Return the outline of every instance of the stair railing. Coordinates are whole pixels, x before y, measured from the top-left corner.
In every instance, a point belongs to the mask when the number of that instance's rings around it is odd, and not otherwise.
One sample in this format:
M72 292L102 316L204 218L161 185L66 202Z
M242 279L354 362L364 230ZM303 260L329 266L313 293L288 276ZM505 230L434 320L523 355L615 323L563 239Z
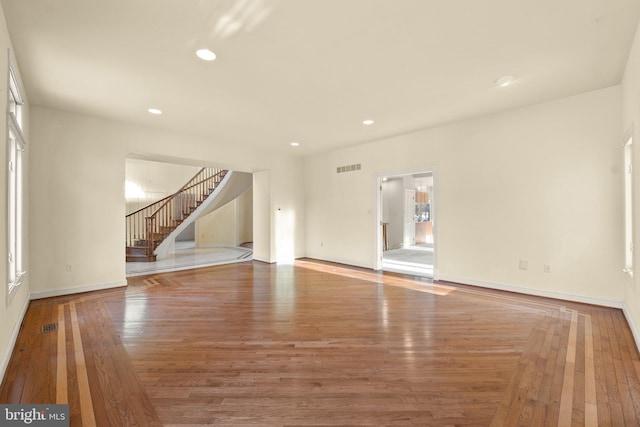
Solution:
M126 246L145 246L146 256L152 256L158 245L203 202L217 187L226 175L228 170L212 168L202 168L197 174L175 193L136 211L126 216Z

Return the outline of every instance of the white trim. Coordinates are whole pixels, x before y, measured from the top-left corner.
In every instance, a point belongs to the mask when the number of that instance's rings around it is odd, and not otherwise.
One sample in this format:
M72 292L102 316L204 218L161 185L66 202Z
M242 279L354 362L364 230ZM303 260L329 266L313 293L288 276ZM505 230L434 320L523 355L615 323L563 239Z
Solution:
M34 300L52 297L69 295L74 294L109 289L128 286L126 280L122 281L100 284L87 285L70 288L45 290L36 292L31 292L30 296L30 300Z
M381 248L383 243L382 228L383 211L382 196L382 184L384 176L378 173L375 177L375 190L374 204L375 202L374 210L375 214L374 221L374 235L375 237L374 242L375 246L374 251L373 269L377 271L382 269L382 262L383 252Z
M252 261L255 261L267 264L276 264L276 261L274 260L268 260L260 258L254 258L256 257L252 258Z
M633 143L634 136L631 128L627 133L623 142L623 185L624 199L623 204L624 216L623 220L624 238L624 271L631 277L633 277L633 271L635 267L635 259L633 247L635 243L634 237L636 224L635 223L635 202L633 194L634 188L633 179L633 171L634 163L633 158L634 154Z
M25 300L19 316L14 326L7 346L4 351L0 364L0 383L3 383L10 359L13 353L22 324L28 308L30 300L29 298L25 298Z
M444 281L481 287L506 291L523 294L581 303L623 309L623 301L607 299L589 296L529 288L510 284L500 284L492 282L481 281L467 278L463 278L446 275L440 275L440 281Z
M627 309L626 300L623 304L622 310L633 336L637 351L640 352L640 332L635 326L635 322L633 322L631 312Z
M233 246L237 247L238 245L239 247L239 219L238 198L241 196L237 196L233 201L234 205L234 242Z
M356 263L350 260L345 260L334 258L321 257L317 256L307 255L306 256L298 258L296 256L296 260L301 259L305 259L328 262L361 268L372 270L378 272L379 270L372 267L370 264Z
M629 140L633 140L634 136L634 123L632 122L629 128L624 135L623 140L623 147L627 144Z

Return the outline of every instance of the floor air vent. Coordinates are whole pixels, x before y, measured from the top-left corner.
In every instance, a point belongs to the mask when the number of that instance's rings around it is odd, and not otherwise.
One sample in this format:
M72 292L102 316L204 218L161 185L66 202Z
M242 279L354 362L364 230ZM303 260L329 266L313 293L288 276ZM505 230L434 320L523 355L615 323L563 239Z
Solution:
M58 324L56 323L48 323L50 324L43 325L41 328L41 333L46 333L50 332L57 331L57 328Z

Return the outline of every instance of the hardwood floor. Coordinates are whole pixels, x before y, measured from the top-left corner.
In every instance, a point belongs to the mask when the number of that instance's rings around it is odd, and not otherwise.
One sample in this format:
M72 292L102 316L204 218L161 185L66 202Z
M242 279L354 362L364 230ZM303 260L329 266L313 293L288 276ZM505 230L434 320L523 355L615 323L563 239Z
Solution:
M360 425L378 426L433 425L503 426L640 425L640 363L632 335L620 310L525 296L446 283L437 283L310 260L301 260L289 267L250 262L129 279L129 288L33 301L29 308L0 393L1 403L69 403L72 426L190 425L209 424L253 426ZM41 326L57 321L57 331L41 333Z

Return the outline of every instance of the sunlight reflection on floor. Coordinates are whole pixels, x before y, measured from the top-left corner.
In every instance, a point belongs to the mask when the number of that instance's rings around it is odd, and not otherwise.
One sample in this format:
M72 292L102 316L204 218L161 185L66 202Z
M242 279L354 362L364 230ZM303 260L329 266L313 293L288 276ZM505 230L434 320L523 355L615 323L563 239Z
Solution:
M437 295L446 296L457 288L440 284L434 284L432 280L428 279L420 278L411 279L375 271L371 270L354 271L352 267L346 268L306 259L304 260L297 260L295 264L296 266L309 269L367 281L374 283L396 286Z

